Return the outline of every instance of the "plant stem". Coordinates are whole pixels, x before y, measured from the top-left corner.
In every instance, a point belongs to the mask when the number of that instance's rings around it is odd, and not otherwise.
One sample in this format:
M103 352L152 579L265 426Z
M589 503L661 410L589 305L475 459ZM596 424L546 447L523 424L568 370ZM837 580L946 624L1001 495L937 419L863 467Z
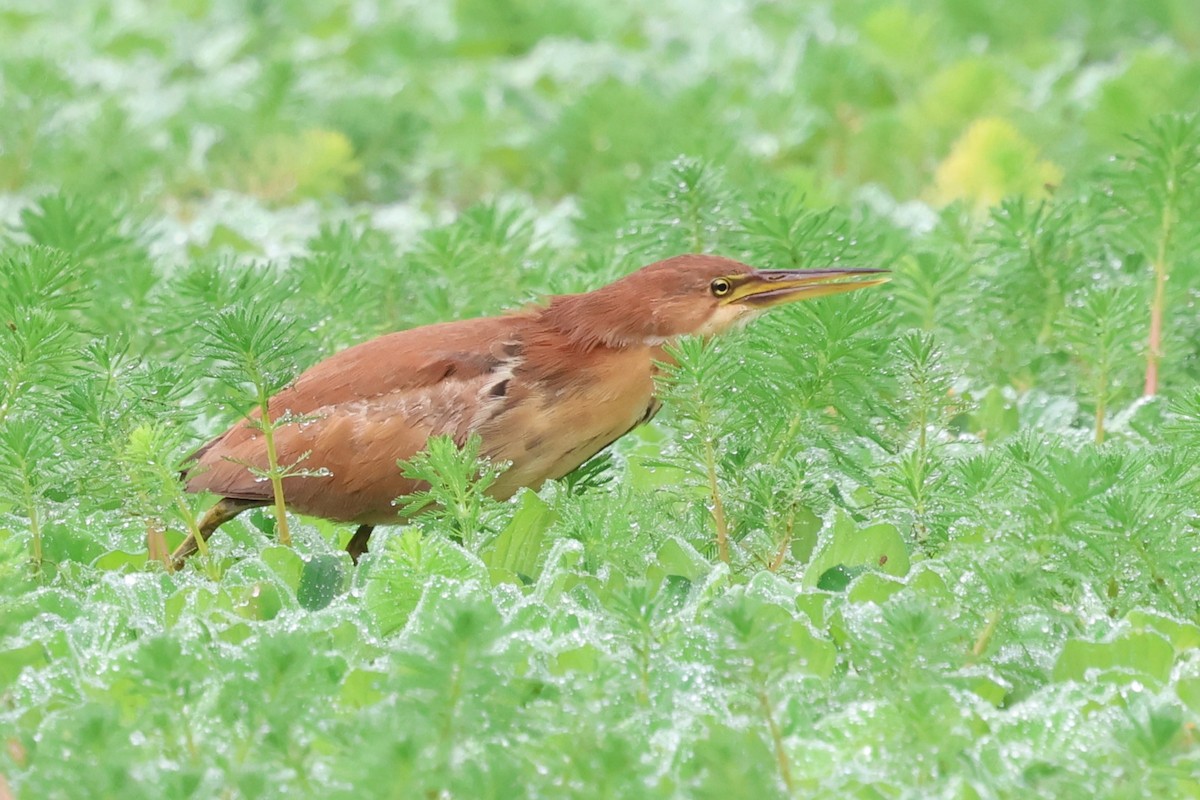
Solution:
M26 506L29 517L32 536L32 559L35 574L40 574L44 558L41 527L36 505L34 501L32 486L26 476L24 483Z
M1106 396L1108 388L1107 385L1107 372L1102 370L1098 378L1097 384L1095 422L1095 429L1094 442L1098 445L1103 443L1105 438Z
M162 564L168 573L174 572L172 560L169 556L170 552L166 545L163 526L157 521L152 518L147 518L146 527L147 555L148 561L156 561Z
M794 794L794 782L791 774L790 763L785 750L782 735L774 717L769 698L764 690L760 689L757 694L773 744L774 752L781 776L789 795Z
M802 420L801 413L798 411L791 416L787 431L780 439L768 463L772 466L777 466L781 461L787 446L796 436L799 430Z
M1041 311L1042 322L1037 339L1039 344L1043 344L1049 340L1054 331L1054 321L1058 311L1062 304L1060 298L1061 292L1057 278L1046 268L1044 261L1037 248L1037 242L1033 236L1027 235L1022 238L1022 243L1028 252L1031 265L1038 274L1043 284L1042 296L1044 300Z
M1162 332L1166 293L1165 288L1169 273L1168 251L1173 231L1174 197L1172 192L1164 203L1154 263L1155 284L1150 313L1150 324L1144 396L1151 397L1157 394L1159 381L1159 365L1163 355L1162 346Z
M291 546L291 538L286 515L281 473L274 438L274 422L269 418L268 409L268 400L265 394L260 393L260 404L262 429L267 452L268 464L268 470L273 491L275 512L277 521L277 535L279 543L285 546Z
M188 527L189 532L196 542L198 552L203 557L208 556L208 547L205 539L201 534L195 516L182 497L177 495L176 502L178 507ZM172 561L168 557L167 562L169 571L173 571Z
M979 658L986 650L992 638L1001 617L1001 612L998 610L994 610L988 616L985 626L977 638L972 648L971 653L974 658Z
M714 520L719 558L727 564L731 563L728 540L729 534L726 516L719 490L716 471L716 458L714 446L711 438L706 438L705 442L706 464L709 487L710 499L712 504L711 511Z
M780 542L775 555L771 562L767 566L768 571L773 572L777 572L784 562L793 537L793 532L795 515L794 511L788 517L784 535Z

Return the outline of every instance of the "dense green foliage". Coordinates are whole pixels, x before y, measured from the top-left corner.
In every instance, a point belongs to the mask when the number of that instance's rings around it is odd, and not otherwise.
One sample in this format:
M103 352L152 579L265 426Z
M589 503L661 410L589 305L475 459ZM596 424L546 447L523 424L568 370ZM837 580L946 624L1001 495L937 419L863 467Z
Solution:
M1200 797L1200 520L1200 123L1200 19L1193 0L976 0L729 3L471 0L438 3L15 0L0 16L0 797L785 797ZM502 310L547 294L590 289L646 262L685 251L713 251L765 266L884 265L895 271L888 287L782 309L720 342L681 342L661 416L567 479L500 504L481 491L496 469L441 441L403 468L429 480L438 507L404 528L380 529L359 568L341 552L351 529L293 516L288 548L269 509L230 522L180 574L156 559L190 530L209 499L186 496L175 476L190 451L319 357L387 330ZM263 480L320 464L278 464Z

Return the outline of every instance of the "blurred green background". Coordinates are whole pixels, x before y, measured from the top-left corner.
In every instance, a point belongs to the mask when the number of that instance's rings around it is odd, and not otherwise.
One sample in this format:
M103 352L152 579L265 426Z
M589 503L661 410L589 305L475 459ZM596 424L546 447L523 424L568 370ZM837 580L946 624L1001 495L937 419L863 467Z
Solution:
M512 0L295 2L7 0L0 8L0 798L541 797L1200 798L1200 517L1200 13L1194 0L942 0L899 2ZM500 504L476 493L399 529L379 531L357 569L340 551L351 531L316 519L294 520L295 549L278 546L270 514L248 514L213 537L213 555L169 574L153 553L178 542L209 500L184 495L175 476L187 454L309 363L381 332L508 309L551 293L588 290L650 261L687 251L712 251L764 266L872 265L894 270L887 288L788 307L711 346L683 343L660 416L570 478ZM465 483L478 466L447 449L417 465L433 478ZM733 542L728 564L714 546L719 507Z
M222 189L244 193L275 209L310 199L386 205L402 202L433 213L502 193L526 193L548 207L568 197L596 224L659 164L682 153L722 164L738 187L756 187L768 177L807 193L813 203L851 200L993 203L1008 192L1035 194L1105 157L1154 114L1196 108L1200 84L1195 58L1200 21L1188 0L1133 2L947 0L943 2L612 3L464 0L454 3L232 3L196 2L7 3L3 10L4 102L0 188L14 194L53 186L151 203L185 220Z

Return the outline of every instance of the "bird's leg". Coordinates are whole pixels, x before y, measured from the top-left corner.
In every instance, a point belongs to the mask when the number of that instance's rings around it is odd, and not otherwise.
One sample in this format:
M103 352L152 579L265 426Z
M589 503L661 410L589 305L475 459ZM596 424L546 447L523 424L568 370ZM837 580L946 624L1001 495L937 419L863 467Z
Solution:
M358 528L346 547L346 551L350 556L354 564L357 564L361 556L366 552L368 541L375 526L366 524L362 524Z
M218 527L248 509L268 505L262 501L246 500L231 498L223 498L208 510L198 524L198 529L205 542L215 532ZM187 558L199 548L194 535L189 535L174 552L171 557L174 569L178 570L182 568Z

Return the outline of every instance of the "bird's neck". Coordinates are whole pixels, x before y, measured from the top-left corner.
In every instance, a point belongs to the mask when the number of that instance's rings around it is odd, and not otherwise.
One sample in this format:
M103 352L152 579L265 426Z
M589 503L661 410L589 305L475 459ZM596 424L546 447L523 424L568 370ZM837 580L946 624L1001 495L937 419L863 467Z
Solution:
M640 305L631 305L627 299L615 293L600 290L583 294L555 296L538 313L539 323L565 336L576 346L586 351L599 347L618 349L658 346L674 338Z

